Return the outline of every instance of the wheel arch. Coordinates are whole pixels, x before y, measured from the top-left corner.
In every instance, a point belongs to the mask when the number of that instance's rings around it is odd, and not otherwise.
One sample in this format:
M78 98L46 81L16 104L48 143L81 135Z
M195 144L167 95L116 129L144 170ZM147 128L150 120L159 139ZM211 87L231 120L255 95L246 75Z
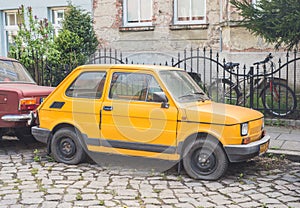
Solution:
M81 132L80 131L77 127L72 124L68 123L60 123L58 124L53 128L49 137L47 141L47 151L50 155L51 151L51 141L53 137L54 134L59 130L63 128L75 128L73 129L77 132ZM79 141L84 148L82 138L79 138Z
M215 144L220 144L220 145L225 152L223 145L221 141L214 135L210 133L206 132L197 132L199 133L194 133L189 136L178 145L178 152L180 155L180 159L182 159L185 148L192 142L196 142L194 141L198 140L205 138L208 138L213 141L217 143Z

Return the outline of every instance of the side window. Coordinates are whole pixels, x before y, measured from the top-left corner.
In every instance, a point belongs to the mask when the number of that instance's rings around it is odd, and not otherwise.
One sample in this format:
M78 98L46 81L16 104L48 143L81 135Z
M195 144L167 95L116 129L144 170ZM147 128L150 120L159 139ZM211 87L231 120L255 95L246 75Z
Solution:
M134 73L114 73L113 75L111 84L110 89L109 98L114 99L135 100L139 101L156 102L153 98L155 93L159 93L163 92L160 87L158 83L153 76L148 74Z
M81 98L98 99L102 96L103 90L104 85L106 77L106 72L83 72L83 73L79 75L75 81L70 85L65 94L70 97Z

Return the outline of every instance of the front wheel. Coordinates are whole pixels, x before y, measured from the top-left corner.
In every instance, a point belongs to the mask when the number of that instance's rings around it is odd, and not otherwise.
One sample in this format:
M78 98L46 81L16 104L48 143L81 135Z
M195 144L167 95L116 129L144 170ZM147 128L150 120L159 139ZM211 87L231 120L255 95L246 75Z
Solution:
M200 139L188 144L184 151L183 162L184 168L189 176L196 179L212 180L216 180L223 176L227 169L228 165L228 160L226 155L220 144L212 140L204 139Z
M264 107L267 111L269 113L275 116L283 117L288 115L292 113L296 108L297 106L297 102L295 94L292 90L291 88L284 84L279 82L271 82L267 84L267 85L262 91L261 93L262 101Z
M61 162L67 164L77 164L81 162L85 159L86 155L86 154L79 140L81 136L79 132L75 132L75 128L66 127L68 128L63 128L54 133L53 137L51 141L51 151L54 158L57 162Z

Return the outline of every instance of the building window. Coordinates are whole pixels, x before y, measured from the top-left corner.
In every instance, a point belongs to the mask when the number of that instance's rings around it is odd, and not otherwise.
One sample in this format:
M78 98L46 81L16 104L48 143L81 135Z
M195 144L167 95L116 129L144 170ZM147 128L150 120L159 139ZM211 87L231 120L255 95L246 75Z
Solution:
M19 25L21 21L19 17L18 12L17 10L11 10L7 11L4 11L5 26L4 27L5 32L6 48L8 50L10 45L14 43L14 36L16 36L18 31L18 23Z
M174 3L174 24L202 24L206 23L206 0L175 0Z
M64 18L65 8L51 8L52 22L52 24L54 28L54 34L57 35L62 28L62 22Z
M124 26L152 26L152 0L124 0L123 10Z

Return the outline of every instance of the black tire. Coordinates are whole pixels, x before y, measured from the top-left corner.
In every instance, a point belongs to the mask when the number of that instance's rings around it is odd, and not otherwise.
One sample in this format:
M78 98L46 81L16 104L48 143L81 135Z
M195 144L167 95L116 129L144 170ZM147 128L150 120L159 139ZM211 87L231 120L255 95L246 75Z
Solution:
M2 140L3 132L3 131L0 127L0 140Z
M86 158L86 154L80 142L81 136L79 132L75 132L75 129L70 127L66 127L68 128L63 128L54 133L53 137L51 141L51 151L52 155L57 162L61 162L67 164L77 164L81 162Z
M31 133L31 128L27 127L23 127L19 128L16 128L15 131L15 135L20 141L29 142L35 142L36 140L32 134Z
M290 87L280 82L273 82L271 86L269 82L262 91L261 94L262 102L264 107L270 115L271 114L280 117L284 117L290 114L295 110L297 106L297 102L295 94Z
M227 79L219 79L215 81L214 81L209 88L209 96L213 101L218 102L229 104L238 105L239 97L240 99L241 94L239 90L237 85L234 84L234 83Z
M228 165L228 159L225 153L220 144L213 140L209 139L199 139L195 141L188 144L184 151L183 158L183 165L187 174L191 177L195 179L216 180L223 176L227 169Z

